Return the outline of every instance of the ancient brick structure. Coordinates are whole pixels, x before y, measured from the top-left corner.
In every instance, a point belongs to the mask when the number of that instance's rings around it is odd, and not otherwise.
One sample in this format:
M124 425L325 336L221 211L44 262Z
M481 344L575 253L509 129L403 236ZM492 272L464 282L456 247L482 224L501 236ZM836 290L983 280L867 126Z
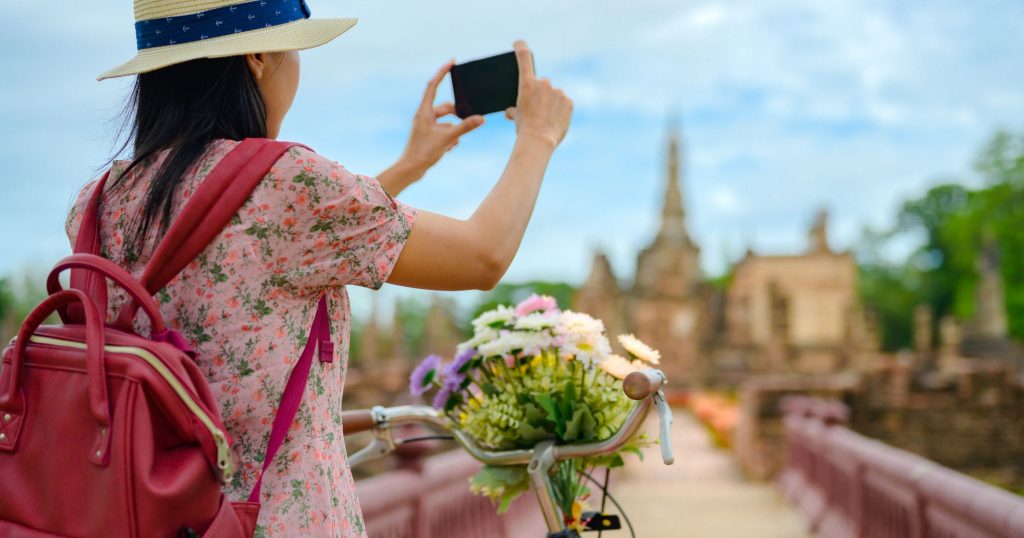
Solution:
M659 228L652 243L638 254L633 285L620 286L606 257L601 252L595 255L590 274L574 299L573 308L603 319L612 338L623 332L631 332L661 352L663 368L676 386L700 384L707 365L700 360L710 334L708 324L711 318L710 290L704 282L700 267L700 250L688 234L680 182L680 143L677 133L672 131L668 144L665 184Z
M757 255L750 252L735 266L731 283L725 295L725 330L719 341L718 356L744 359L721 364L718 373L723 382L758 373L830 373L853 367L856 359L877 347L868 330L856 291L857 268L851 252L833 252L826 238L827 214L822 210L810 230L808 251L799 255Z
M720 293L705 282L700 271L700 250L688 233L680 181L682 165L679 136L673 131L669 137L663 198L659 227L651 244L638 254L633 282L621 285L604 254L597 252L587 279L576 295L572 308L603 318L611 335L630 331L662 352L662 366L675 386L724 385L733 386L753 374L790 372L827 373L864 363L877 348L870 323L866 322L856 295L856 266L851 253L833 251L827 239L827 214L821 211L810 230L808 250L803 254L778 256L749 254L736 265L728 290Z

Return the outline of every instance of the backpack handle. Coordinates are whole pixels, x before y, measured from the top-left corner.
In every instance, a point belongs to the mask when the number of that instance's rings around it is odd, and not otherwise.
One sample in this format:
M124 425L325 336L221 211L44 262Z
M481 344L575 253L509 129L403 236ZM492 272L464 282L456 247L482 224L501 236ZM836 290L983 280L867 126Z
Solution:
M140 306L150 319L153 335L167 331L157 304L145 288L127 271L111 261L96 255L83 253L77 253L66 257L58 262L49 275L47 281L47 289L50 294L55 294L63 290L59 281L59 274L68 269L86 269L104 276L110 279L127 291L132 299ZM130 326L126 329L131 330Z
M9 375L10 380L6 391L0 398L0 413L4 414L3 432L6 438L0 442L0 450L13 451L23 424L26 410L20 382L20 371L30 339L41 324L55 311L69 304L80 303L85 316L86 366L88 382L89 407L98 424L96 440L90 449L89 460L96 465L104 466L108 463L111 434L110 408L107 392L104 350L104 320L97 306L88 295L78 289L59 290L49 296L27 316L19 331L14 347Z

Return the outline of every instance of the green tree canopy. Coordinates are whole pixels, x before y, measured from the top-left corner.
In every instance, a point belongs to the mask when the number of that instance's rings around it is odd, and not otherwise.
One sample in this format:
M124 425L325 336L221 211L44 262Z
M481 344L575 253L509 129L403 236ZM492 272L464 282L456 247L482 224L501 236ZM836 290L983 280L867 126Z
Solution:
M999 252L999 267L1003 278L1010 335L1024 340L1024 133L1016 134L1001 131L995 134L979 153L973 166L981 185L976 188L967 187L963 181L951 182L933 187L922 197L905 202L899 213L896 227L884 236L890 238L905 234L917 234L923 238L921 246L901 264L887 264L877 259L862 262L860 284L862 300L879 314L884 347L889 350L908 346L911 341L911 312L918 303L931 306L937 319L945 315L953 315L964 322L974 317L978 276L978 261L987 245L994 246Z

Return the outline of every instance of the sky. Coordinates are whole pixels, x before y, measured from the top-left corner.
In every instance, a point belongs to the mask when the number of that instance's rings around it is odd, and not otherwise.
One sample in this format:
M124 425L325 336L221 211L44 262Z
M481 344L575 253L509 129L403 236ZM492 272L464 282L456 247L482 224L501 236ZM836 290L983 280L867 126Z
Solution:
M453 1L308 0L314 17L358 17L358 26L330 44L302 53L302 83L280 138L302 142L356 172L373 175L389 166L404 148L410 122L426 81L447 58L464 61L507 51L515 39L525 38L533 49L537 71L574 98L575 110L569 133L552 160L527 234L505 281L548 279L582 283L596 248L608 253L619 279L630 279L637 254L654 236L664 181L666 139L671 116L679 116L685 149L683 187L689 230L701 247L705 273L720 274L749 247L760 253L795 253L804 248L805 230L819 207L831 211L830 239L836 248L854 248L864 227L890 226L902 201L949 177L969 178L972 156L996 128L1024 129L1024 2L1017 0L755 0L713 1L518 0L514 2ZM96 81L95 75L134 56L133 18L129 1L92 0L85 11L76 3L42 0L0 4L0 200L0 275L42 270L70 251L62 223L76 190L100 173L111 153L117 115L131 80ZM467 218L499 177L514 141L514 126L495 114L401 197L412 206ZM373 293L353 292L353 309L365 313ZM383 304L406 292L391 288L378 294ZM439 92L439 101L451 99L447 81ZM448 294L466 304L476 294Z

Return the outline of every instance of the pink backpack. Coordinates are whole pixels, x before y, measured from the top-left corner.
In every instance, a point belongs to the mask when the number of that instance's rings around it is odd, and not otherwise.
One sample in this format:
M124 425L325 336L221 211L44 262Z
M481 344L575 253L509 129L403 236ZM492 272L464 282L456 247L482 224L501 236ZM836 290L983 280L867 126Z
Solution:
M157 247L140 280L99 254L98 211L106 175L94 187L76 240L75 253L56 264L47 281L48 296L25 320L16 339L5 349L0 377L0 537L88 536L117 537L201 536L236 538L252 537L259 509L260 477L247 502L231 503L220 489L237 471L219 409L186 341L166 326L153 295L162 288L219 234L277 159L293 144L264 139L245 139L217 164L186 204ZM317 348L322 362L332 358L326 299L321 297L304 351L291 374L274 420L262 470L267 470L297 412ZM114 323L106 324L106 278L127 290L132 299L121 308ZM150 339L134 333L133 321L140 308L152 324ZM71 269L71 289L61 289L59 273ZM40 325L53 311L60 314L63 325Z

